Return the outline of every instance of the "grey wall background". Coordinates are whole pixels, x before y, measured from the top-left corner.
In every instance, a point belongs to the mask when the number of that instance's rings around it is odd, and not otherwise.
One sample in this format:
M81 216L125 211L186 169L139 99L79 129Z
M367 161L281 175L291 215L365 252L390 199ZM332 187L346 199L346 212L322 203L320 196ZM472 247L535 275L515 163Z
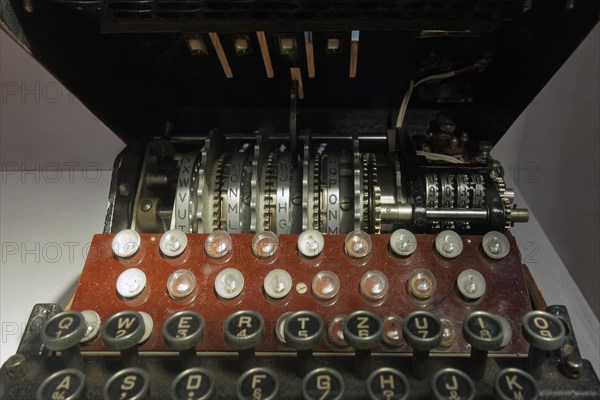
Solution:
M75 290L93 235L103 231L113 160L124 144L6 34L0 30L0 181L0 242L1 247L0 290L0 365L15 352L34 303L57 303L65 306Z
M16 165L25 169L37 169L36 164L43 168L51 169L57 164L68 168L82 169L86 164L106 170L112 169L115 156L125 144L104 125L49 73L7 35L4 31L0 30L0 160L3 170L11 169Z
M529 205L570 273L580 288L597 317L600 317L600 99L600 24L592 32L526 109L495 147L492 154L499 159Z

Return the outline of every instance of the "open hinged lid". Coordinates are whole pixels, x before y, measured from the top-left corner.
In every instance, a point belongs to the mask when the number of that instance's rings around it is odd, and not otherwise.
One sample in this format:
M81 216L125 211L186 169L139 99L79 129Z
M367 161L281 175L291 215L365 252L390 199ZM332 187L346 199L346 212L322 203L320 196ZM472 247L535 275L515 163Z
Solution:
M427 127L433 112L449 112L460 127L477 140L496 142L598 21L600 1L546 0L449 1L325 0L118 0L2 0L3 27L29 48L34 56L112 130L126 142L164 135L167 130L178 136L199 136L216 127L229 132L250 133L258 129L287 132L289 124L289 95L293 75L300 72L303 99L299 103L298 129L335 134L380 133L393 126L403 97L411 80L468 67L470 72L451 79L432 81L415 89L405 123L409 130Z

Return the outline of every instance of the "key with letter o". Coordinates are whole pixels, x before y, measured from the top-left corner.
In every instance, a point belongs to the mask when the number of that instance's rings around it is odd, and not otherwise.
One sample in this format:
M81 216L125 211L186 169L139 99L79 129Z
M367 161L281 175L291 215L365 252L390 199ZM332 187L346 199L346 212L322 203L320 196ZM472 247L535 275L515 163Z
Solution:
M564 343L566 332L565 327L562 321L548 312L536 310L528 313L524 317L522 323L522 331L524 338L530 343L528 371L537 379L541 378L543 370L543 366L547 356L547 352L559 349Z

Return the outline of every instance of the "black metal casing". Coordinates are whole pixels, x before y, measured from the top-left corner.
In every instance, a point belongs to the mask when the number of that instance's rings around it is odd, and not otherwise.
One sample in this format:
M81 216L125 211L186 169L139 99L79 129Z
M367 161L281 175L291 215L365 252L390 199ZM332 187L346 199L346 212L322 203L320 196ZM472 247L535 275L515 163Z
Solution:
M413 228L427 230L424 176L448 167L441 163L425 163L417 157L409 136L428 129L438 113L450 113L461 131L468 132L474 142L496 143L596 24L600 16L600 1L528 0L422 0L226 0L10 0L0 1L5 11L1 25L128 146L116 159L105 226L106 234L129 228L136 212L135 191L140 183L146 155L150 150L158 157L199 150L198 138L209 138L209 132L254 137L258 131L296 137L296 131L348 137L381 135L394 138L389 150L401 165L414 213ZM19 349L30 375L24 380L6 363L0 371L2 398L33 398L39 380L62 365L40 341L42 323L61 310L59 305L37 304L32 312ZM550 353L540 397L551 399L597 399L600 385L591 365L584 360L576 378L563 371L565 356L558 351ZM148 355L144 361L153 378L153 398L168 397L168 387L180 366L178 358L168 355ZM411 80L478 64L478 71L447 81L434 81L415 90L404 128L395 130L397 112ZM116 360L89 354L82 361L87 373L88 397L99 398L104 381L121 367ZM222 397L234 397L236 358L207 355L203 362L218 372ZM475 233L505 228L502 198L491 190L485 192L489 215L482 228L473 223ZM526 367L526 357L499 358L476 385L480 393L492 386L494 376L502 366ZM554 305L547 310L564 321L571 355L580 357L566 308ZM288 371L280 375L283 398L294 398L301 393L297 377ZM366 398L364 382L346 371L344 375L347 385L347 398ZM356 77L348 76L352 31L361 31ZM227 78L208 35L218 34L234 76ZM454 173L486 175L486 189L494 185L486 164L465 165L453 168ZM266 77L257 31L265 32L275 77ZM435 366L465 369L468 357L454 354L434 359ZM308 78L304 32L312 32L316 77ZM372 357L376 366L397 368L408 374L408 362L379 354ZM410 380L414 398L430 399L429 381ZM295 102L296 85L290 77L290 68L301 68L302 96ZM264 356L265 365L284 371L289 359ZM188 41L197 37L207 44L207 55L192 52ZM250 50L242 54L236 53L233 42L238 36L249 40ZM348 359L323 355L322 362L343 369ZM282 54L280 39L294 38L295 50ZM339 38L339 52L327 53L327 41Z

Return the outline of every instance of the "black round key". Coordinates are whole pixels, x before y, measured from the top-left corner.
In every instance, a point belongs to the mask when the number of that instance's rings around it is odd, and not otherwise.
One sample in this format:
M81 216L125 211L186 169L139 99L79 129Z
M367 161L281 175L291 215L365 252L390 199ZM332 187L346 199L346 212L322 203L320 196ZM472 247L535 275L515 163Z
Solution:
M121 370L111 377L104 386L103 395L104 400L138 400L145 399L148 395L150 391L150 379L148 374L142 369L133 367Z
M255 363L255 354L254 347L262 340L265 331L264 320L257 311L243 310L230 315L225 321L224 326L224 337L227 344L232 348L238 350L239 354L239 366L241 370L246 370L252 367Z
M257 345L261 341L265 331L264 322L263 318L258 312L247 310L242 310L230 315L226 320L224 326L225 341L231 348L239 350L252 348Z
M379 317L371 312L365 311L357 311L350 314L345 318L343 326L344 340L351 346L355 348L354 367L355 373L359 378L364 379L371 373L371 359L370 355L371 349L378 345L381 341L383 336L383 323Z
M482 379L485 373L488 351L498 349L504 340L505 334L503 321L497 315L482 311L475 311L467 316L463 322L463 333L466 340L471 346L470 374L475 379Z
M412 347L413 349L421 351L429 351L438 346L441 342L443 331L443 325L440 319L432 313L424 311L415 311L405 317L403 324L403 334L408 345Z
M431 392L435 400L473 400L475 397L475 389L474 384L470 377L462 371L452 368L448 368L440 370L436 373L431 382Z
M357 311L350 314L345 318L343 328L344 338L349 345L359 350L367 350L371 349L379 344L382 338L383 332L383 324L380 318L371 312L365 311Z
M238 399L243 400L253 400L257 399L266 400L271 400L276 398L279 390L279 383L273 371L267 368L260 367L251 369L241 375L237 382L237 391Z
M526 372L516 368L507 368L500 371L496 376L494 384L494 394L498 400L512 400L516 399L527 400L536 400L539 396L539 392L537 384L534 378Z
M406 316L403 323L403 335L407 344L413 348L412 367L412 372L416 379L422 379L426 377L429 367L428 365L429 351L440 345L443 333L443 325L440 319L432 313L424 311L415 311Z
M560 348L564 342L566 333L565 327L561 320L551 314L544 311L535 310L528 313L524 316L522 323L522 331L524 338L530 343L528 371L537 379L541 378L543 371L543 366L547 356L547 351L555 350Z
M524 337L531 345L540 350L551 351L560 348L564 342L566 333L564 325L561 320L551 314L544 311L531 311L524 316L522 324L522 332Z
M320 343L323 337L324 331L324 324L322 318L316 313L309 311L299 311L287 316L284 323L284 336L287 344L290 346L299 350L305 350L312 349Z
M46 348L53 351L63 351L79 344L85 335L87 329L86 325L85 318L80 312L74 311L65 311L55 315L45 323L42 333L42 339Z
M180 351L195 348L198 343L203 339L205 328L204 319L199 313L192 311L185 310L177 312L166 319L163 325L163 336L168 346L175 350Z
M201 315L193 311L186 310L177 312L166 319L163 325L163 335L166 343L173 349L179 351L184 368L191 368L197 366L198 362L196 354L196 345L203 339L205 328L204 320Z
M213 398L216 392L215 385L215 381L213 375L207 370L203 368L190 368L180 373L173 381L170 388L170 395L172 400L207 400Z
M488 351L498 349L502 343L504 337L503 322L495 315L487 312L477 311L468 315L463 322L463 334L468 343L475 349Z
M330 368L317 368L308 373L304 378L302 384L303 398L306 400L335 400L342 399L345 391L345 385L342 376L336 371Z
M85 382L85 377L83 373L76 369L65 369L54 373L44 380L38 390L36 396L37 400L55 400L59 399L64 400L76 400L84 398Z
M283 330L285 342L290 346L297 350L296 370L299 376L303 377L312 367L313 360L312 353L313 348L321 342L324 334L324 324L322 318L316 313L309 311L299 311L286 316L283 323Z
M55 315L45 322L42 332L42 341L47 349L54 351L60 351L62 359L67 367L79 368L81 360L79 348L79 344L85 335L87 328L84 315L79 312L75 311L65 311Z
M145 331L145 326L142 315L135 311L121 311L111 316L106 320L102 329L102 336L105 346L111 350L121 351L136 347L139 341L143 338Z
M367 379L367 392L370 400L404 400L408 398L409 394L409 384L407 379L404 374L397 370L392 368L380 368L371 373Z

